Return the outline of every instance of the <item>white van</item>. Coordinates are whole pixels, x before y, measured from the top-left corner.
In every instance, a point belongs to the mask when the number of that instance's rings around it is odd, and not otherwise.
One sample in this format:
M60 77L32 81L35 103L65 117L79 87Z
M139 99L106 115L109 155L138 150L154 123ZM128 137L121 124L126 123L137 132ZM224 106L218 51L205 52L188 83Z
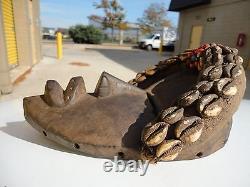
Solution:
M161 34L160 32L151 35L140 40L138 44L139 46L139 48L141 48L149 50L149 51L153 49L159 49L161 44ZM176 40L176 29L172 28L164 27L162 32L163 36L163 41L162 45L165 46L170 42L172 42Z

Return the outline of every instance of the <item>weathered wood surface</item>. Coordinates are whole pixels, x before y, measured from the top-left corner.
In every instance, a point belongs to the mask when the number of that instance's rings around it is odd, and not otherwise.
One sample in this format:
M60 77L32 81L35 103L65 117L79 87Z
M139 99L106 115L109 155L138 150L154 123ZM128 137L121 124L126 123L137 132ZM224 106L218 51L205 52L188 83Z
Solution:
M90 94L86 93L84 82L80 76L71 79L68 86L64 91L56 81L47 81L44 95L24 98L24 106L25 118L32 126L48 138L72 149L80 151L87 155L98 157L112 158L117 155L124 159L148 159L153 162L162 161L195 159L209 155L223 147L229 136L232 124L232 116L237 109L244 94L246 83L244 70L241 65L243 59L237 55L237 50L214 44L191 51L167 60L138 74L130 83L126 83L106 73L102 74L96 88L95 92Z

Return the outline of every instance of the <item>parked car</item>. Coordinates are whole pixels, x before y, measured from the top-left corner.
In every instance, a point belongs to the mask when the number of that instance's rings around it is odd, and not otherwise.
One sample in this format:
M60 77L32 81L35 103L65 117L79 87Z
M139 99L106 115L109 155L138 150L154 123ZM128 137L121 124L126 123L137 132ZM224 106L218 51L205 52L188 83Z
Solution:
M149 51L153 49L161 47L160 46L161 41L160 36L160 34L154 34L150 35L151 36L145 38L140 41L139 42L139 48L146 49Z
M43 34L43 39L54 40L56 39L56 36L55 35L47 34Z

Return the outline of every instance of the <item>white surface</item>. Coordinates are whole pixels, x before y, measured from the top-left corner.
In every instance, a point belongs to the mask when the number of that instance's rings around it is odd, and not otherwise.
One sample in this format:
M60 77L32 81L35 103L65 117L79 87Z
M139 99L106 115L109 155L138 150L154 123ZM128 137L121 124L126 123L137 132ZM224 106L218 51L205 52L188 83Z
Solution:
M107 173L103 171L103 164L106 159L99 159L87 157L73 153L70 153L60 146L48 140L39 134L24 121L22 106L22 100L14 100L0 103L0 187L40 187L51 186L55 187L84 186L88 187L95 186L155 186L169 186L173 187L180 186L201 187L210 186L227 187L231 186L250 187L250 146L249 142L250 132L250 118L249 114L250 104L250 100L243 100L239 109L234 118L233 126L229 140L225 147L214 154L208 157L199 160L164 163L159 163L156 165L150 165L146 174L143 178L139 173L131 173L127 171L123 173L117 173L113 172Z

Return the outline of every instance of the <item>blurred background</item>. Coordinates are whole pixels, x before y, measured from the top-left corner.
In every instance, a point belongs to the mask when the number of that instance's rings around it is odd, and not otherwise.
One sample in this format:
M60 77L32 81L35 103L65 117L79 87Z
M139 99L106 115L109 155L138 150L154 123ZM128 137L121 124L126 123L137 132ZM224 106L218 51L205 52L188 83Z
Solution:
M205 43L214 42L234 47L239 49L239 53L244 59L243 68L248 69L250 58L250 44L249 40L250 30L249 20L250 16L250 0L244 0L160 0L137 1L127 0L89 0L85 1L77 0L68 1L64 0L0 0L0 7L0 82L1 100L16 98L42 93L44 85L47 79L57 79L64 87L72 76L83 75L87 80L87 89L93 90L101 72L107 71L126 81L134 77L137 72L142 70L146 67L156 63L160 60L179 53L188 48L195 48ZM62 58L58 58L57 53L56 37L58 32L62 34L63 46L63 53Z
M233 186L250 187L250 162L249 127L250 119L248 115L250 103L249 69L250 55L250 0L69 0L0 0L0 168L0 187L25 186L37 187L52 186L106 186L168 186ZM109 174L103 171L103 160L85 156L74 154L58 144L46 138L32 128L24 118L23 103L23 97L43 94L46 80L56 80L65 89L70 79L75 76L83 76L87 92L93 92L101 73L105 71L122 80L128 81L134 78L138 72L186 49L198 47L202 44L211 42L219 43L238 49L240 54L244 59L243 65L246 71L247 79L247 88L239 109L233 117L233 125L229 140L225 147L209 157L192 161L183 161L151 165L147 173L146 177L142 178L130 172Z

